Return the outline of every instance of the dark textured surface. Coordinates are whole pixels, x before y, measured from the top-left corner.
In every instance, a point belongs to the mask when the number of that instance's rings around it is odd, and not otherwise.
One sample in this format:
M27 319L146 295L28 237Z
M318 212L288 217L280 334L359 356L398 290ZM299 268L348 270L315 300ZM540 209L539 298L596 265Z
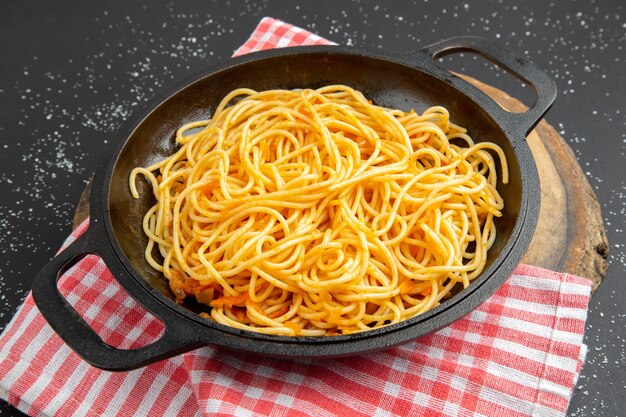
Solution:
M459 34L471 34L493 39L545 69L557 82L560 94L547 119L568 141L600 200L610 243L608 274L591 303L586 335L589 352L568 413L577 416L622 416L626 387L626 304L626 261L625 246L626 190L625 179L626 121L624 115L626 22L623 1L568 2L520 1L503 3L429 2L303 2L299 1L247 2L185 2L144 5L126 2L91 4L79 3L5 2L0 5L0 131L0 329L4 327L27 292L36 272L51 258L71 228L73 208L112 135L139 104L155 95L164 85L201 69L208 63L228 57L244 41L262 16L270 15L307 28L338 43L402 52ZM510 76L501 75L480 59L456 56L444 63L506 91L530 104L534 96ZM4 416L17 413L2 402L0 409Z

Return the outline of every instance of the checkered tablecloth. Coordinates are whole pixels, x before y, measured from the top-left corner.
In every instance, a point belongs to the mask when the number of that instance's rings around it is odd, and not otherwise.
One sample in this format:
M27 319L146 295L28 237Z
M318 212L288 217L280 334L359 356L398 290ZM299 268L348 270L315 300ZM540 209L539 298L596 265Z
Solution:
M413 342L381 352L335 360L290 361L236 353L210 346L133 371L114 373L94 368L82 360L58 338L38 311L30 294L0 338L0 396L27 414L35 416L344 416L564 416L587 349L582 342L591 287L587 279L520 264L506 282L490 299L464 318L437 332ZM98 257L90 255L84 258L62 277L59 286L65 297L107 343L115 347L129 349L149 344L159 337L163 326L125 293ZM249 39L235 54L242 54L263 49L296 45L329 44L327 40L275 19L264 18ZM66 245L87 229L85 222L69 238Z

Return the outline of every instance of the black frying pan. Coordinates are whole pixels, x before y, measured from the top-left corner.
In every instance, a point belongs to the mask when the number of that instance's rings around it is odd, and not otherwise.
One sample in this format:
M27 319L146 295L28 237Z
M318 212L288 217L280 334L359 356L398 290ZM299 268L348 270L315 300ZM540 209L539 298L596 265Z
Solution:
M226 61L176 86L129 122L118 134L118 145L108 153L96 171L91 198L90 226L87 232L45 266L36 277L32 289L35 302L45 318L65 342L92 365L108 370L129 370L209 344L268 355L286 357L335 357L352 355L386 348L411 340L449 324L474 309L494 292L510 274L527 249L537 222L540 195L537 171L525 137L550 107L556 96L556 87L545 73L496 44L481 38L459 37L440 42L417 51L399 55L335 46L290 48L261 52ZM145 237L141 229L143 215L154 202L147 184L139 184L140 200L133 199L128 188L129 173L135 166L146 166L173 153L175 130L186 122L209 118L221 99L234 88L247 87L255 90L309 88L341 83L356 88L379 105L421 112L431 105L442 105L449 109L454 122L468 128L473 139L493 141L503 148L510 166L510 184L498 187L505 201L504 215L497 220L497 238L490 252L485 270L470 286L431 311L397 324L356 334L327 337L294 337L265 335L234 329L200 318L190 306L177 306L163 276L152 269L144 259ZM128 293L165 324L164 336L152 344L135 350L120 350L105 344L59 293L57 282L61 274L86 254L98 254ZM519 114L507 112L473 86L434 64L433 58L454 51L476 52L508 69L535 89L538 98L527 112Z

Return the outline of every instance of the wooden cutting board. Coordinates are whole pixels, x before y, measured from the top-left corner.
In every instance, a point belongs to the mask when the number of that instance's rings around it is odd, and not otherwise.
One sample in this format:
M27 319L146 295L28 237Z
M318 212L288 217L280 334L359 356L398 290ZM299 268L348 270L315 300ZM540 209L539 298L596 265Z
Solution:
M541 203L538 225L528 251L522 260L524 263L581 276L591 280L595 292L607 270L608 243L603 224L600 206L593 191L569 146L551 125L543 119L527 138L538 168L541 185ZM500 90L466 76L461 76L479 88L508 110L522 113L527 108L522 103ZM82 194L74 215L74 228L89 215L89 198L91 187L91 181Z

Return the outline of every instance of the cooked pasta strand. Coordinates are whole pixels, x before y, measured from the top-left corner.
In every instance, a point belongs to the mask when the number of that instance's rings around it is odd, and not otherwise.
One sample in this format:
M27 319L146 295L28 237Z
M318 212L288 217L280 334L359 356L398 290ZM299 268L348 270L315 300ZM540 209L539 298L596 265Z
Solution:
M202 316L239 329L277 335L320 336L358 332L405 320L437 306L457 284L466 288L481 272L496 235L494 218L501 216L504 203L497 190L496 155L501 165L501 183L508 183L507 165L503 149L488 141L474 142L465 129L450 122L448 110L437 105L420 114L372 105L360 92L341 84L316 89L256 91L238 88L226 96L211 119L188 123L176 132L177 152L149 167L135 167L130 176L130 192L138 199L137 176L143 175L157 202L146 214L142 225L148 240L145 255L149 265L164 273L178 301L194 296L208 308Z

